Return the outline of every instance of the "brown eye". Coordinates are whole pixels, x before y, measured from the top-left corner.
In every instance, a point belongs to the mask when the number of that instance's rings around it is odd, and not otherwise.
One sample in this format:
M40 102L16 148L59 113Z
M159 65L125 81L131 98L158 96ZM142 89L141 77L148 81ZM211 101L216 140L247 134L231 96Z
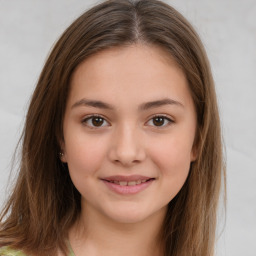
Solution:
M165 117L167 116L157 116L153 117L152 119L150 119L148 123L152 126L159 127L164 127L169 125L174 122L172 121L174 120L170 120L172 119Z
M164 124L165 120L165 118L161 117L155 117L154 119L153 117L153 122L155 126L162 126Z
M93 117L92 120L92 124L95 126L101 126L103 124L104 120L100 117Z
M98 128L103 127L108 125L107 121L103 118L100 116L91 116L87 118L85 118L82 122L82 123L91 128Z

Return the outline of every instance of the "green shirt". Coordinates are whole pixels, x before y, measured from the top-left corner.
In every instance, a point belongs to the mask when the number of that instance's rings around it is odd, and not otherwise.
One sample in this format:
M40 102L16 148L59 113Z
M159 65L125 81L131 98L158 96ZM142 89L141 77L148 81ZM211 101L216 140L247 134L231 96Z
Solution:
M25 254L22 251L18 250L11 249L10 247L4 247L0 248L0 256L30 256ZM75 256L75 255L71 247L70 248L69 256Z

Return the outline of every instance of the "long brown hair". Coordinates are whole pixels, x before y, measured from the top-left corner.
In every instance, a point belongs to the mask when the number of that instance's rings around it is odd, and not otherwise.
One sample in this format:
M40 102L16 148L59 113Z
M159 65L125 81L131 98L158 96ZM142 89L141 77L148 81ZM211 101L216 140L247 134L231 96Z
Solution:
M223 164L222 144L219 118L214 85L210 68L204 48L196 32L185 18L173 8L161 1L151 0L134 1L130 0L110 0L97 5L80 16L63 34L56 44L44 66L33 95L28 111L22 139L22 154L19 171L19 175L14 189L0 217L0 246L8 245L14 248L18 248L36 255L55 255L58 248L67 253L66 240L68 231L77 218L80 212L80 195L72 183L69 175L67 166L61 162L59 156L60 148L59 143L63 138L63 118L70 87L70 79L73 72L78 65L89 56L108 48L134 44L136 43L159 46L167 52L182 69L187 79L197 112L197 125L196 146L198 158L191 165L190 172L185 184L175 198L169 203L168 210L163 227L163 236L166 256L209 256L214 254L217 209L222 183L225 189L225 170Z

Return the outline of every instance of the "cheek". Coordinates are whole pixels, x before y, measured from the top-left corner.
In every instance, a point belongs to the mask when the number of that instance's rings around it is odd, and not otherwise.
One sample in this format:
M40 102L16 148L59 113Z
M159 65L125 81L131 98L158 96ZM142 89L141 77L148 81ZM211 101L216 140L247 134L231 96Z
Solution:
M74 136L65 138L65 153L71 179L74 185L80 193L81 195L89 197L91 196L92 191L94 191L94 196L98 196L93 189L94 181L97 176L100 169L104 161L105 151L104 146L104 142L101 140L93 139L88 136Z
M105 153L105 147L104 149L105 142L100 139L90 138L89 136L79 137L74 136L71 138L67 138L65 141L65 150L66 158L69 168L71 174L75 173L78 175L82 175L86 176L93 173L100 168L101 164L102 164Z
M164 193L172 197L176 195L179 191L183 185L188 175L190 167L191 159L191 145L186 140L182 140L177 137L172 139L166 140L162 143L155 144L155 145L151 152L152 159L156 165L158 167L163 186L165 189Z
M191 153L192 143L174 136L173 138L167 139L162 141L162 142L155 144L151 151L152 158L156 161L158 166L162 166L163 169L166 169L181 168L184 166L188 166L190 164L191 160Z

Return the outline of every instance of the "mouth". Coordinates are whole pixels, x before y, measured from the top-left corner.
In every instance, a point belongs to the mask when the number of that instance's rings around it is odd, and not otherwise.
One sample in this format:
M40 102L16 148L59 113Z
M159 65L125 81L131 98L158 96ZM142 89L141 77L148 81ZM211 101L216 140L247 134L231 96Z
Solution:
M155 180L155 178L142 176L138 175L134 175L132 176L114 176L108 177L101 179L104 183L110 190L123 195L134 194L138 193L142 191L151 185Z
M129 181L117 180L106 180L102 179L107 182L116 184L122 186L133 186L140 185L140 184L148 182L155 179L156 178L151 178L147 179L142 179Z

